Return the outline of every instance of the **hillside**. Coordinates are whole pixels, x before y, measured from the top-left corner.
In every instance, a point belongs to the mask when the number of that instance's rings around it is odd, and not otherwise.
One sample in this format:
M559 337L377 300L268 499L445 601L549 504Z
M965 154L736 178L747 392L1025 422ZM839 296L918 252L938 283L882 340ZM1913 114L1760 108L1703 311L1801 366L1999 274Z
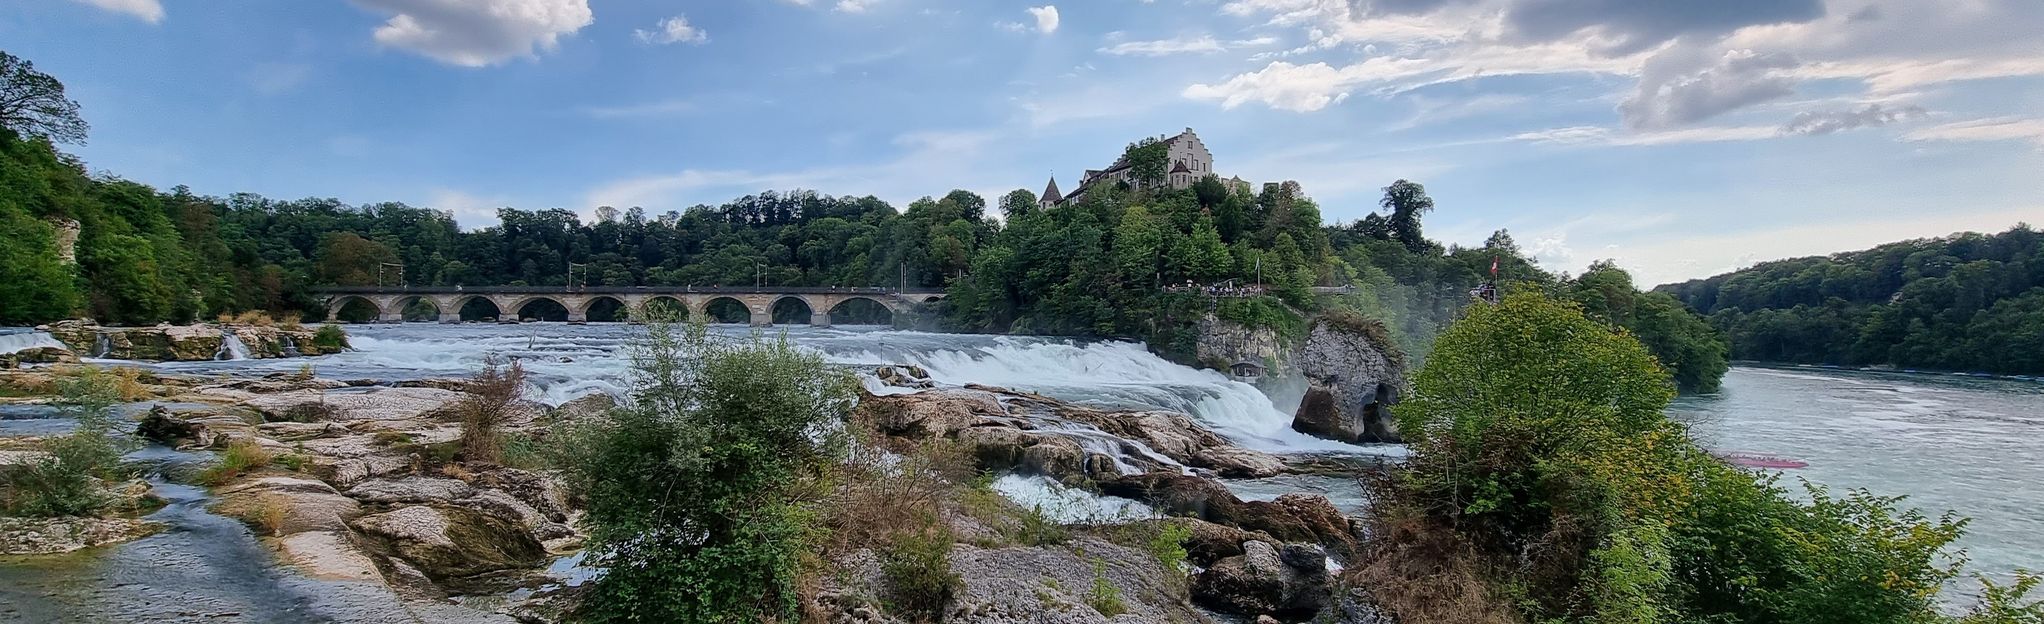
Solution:
M1733 359L1779 362L1896 367L2017 374L2044 374L2044 236L2025 223L1998 234L1965 233L1886 244L1869 250L1768 262L1728 274L1658 287L1702 313L1728 337Z

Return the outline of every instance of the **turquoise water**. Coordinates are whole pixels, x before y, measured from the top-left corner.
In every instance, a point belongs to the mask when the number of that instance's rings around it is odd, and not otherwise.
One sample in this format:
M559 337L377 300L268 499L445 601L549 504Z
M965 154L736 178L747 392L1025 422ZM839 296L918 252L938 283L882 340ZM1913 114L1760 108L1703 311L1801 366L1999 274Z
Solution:
M1794 480L1800 477L1835 489L1863 488L1879 495L1907 495L1905 503L1934 517L1948 510L1973 519L1959 545L1970 559L1967 569L2005 580L2017 569L2044 570L2044 383L1935 374L1839 371L1829 369L1736 367L1725 377L1723 390L1713 395L1678 398L1670 415L1691 425L1693 435L1708 448L1791 458L1809 463L1807 468L1783 471L1785 485L1800 491ZM1960 583L1959 593L1965 594L1971 583Z

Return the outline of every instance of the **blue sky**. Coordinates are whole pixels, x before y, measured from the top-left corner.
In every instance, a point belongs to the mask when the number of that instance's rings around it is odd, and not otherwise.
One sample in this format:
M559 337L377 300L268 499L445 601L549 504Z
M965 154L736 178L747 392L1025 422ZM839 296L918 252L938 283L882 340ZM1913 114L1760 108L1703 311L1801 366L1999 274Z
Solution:
M1472 245L1502 226L1552 270L1577 271L1594 259L1614 258L1648 284L1705 276L1761 260L1861 248L1880 242L2044 221L2044 3L2033 0L1272 0L289 0L26 0L0 4L0 46L64 80L94 128L88 145L71 148L97 170L164 187L184 183L200 193L395 201L453 211L467 227L490 223L495 207L592 209L603 204L673 210L772 188L879 196L897 204L963 187L991 196L1106 164L1132 139L1195 128L1215 154L1217 171L1257 182L1298 179L1331 221L1356 219L1373 209L1381 187L1401 177L1425 183L1440 207L1426 222L1429 236Z

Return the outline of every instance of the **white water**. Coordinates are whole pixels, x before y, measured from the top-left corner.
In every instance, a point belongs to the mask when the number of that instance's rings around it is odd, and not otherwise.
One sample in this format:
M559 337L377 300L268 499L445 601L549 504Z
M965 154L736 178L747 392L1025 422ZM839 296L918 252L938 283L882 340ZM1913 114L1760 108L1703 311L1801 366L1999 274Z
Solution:
M1144 503L1122 498L1101 496L1087 491L1070 488L1045 477L1010 474L1000 478L993 483L993 489L1018 505L1038 511L1045 517L1064 524L1109 524L1158 517L1155 511Z
M34 348L50 348L69 349L65 345L46 332L34 331L0 334L0 354L11 354Z
M871 328L814 328L800 326L771 329L798 345L823 353L830 362L850 365L911 364L923 367L937 381L946 385L985 384L1038 393L1095 407L1185 412L1218 433L1245 447L1272 452L1397 452L1398 446L1361 447L1318 439L1290 430L1291 417L1255 388L1218 374L1173 364L1147 352L1141 344L1122 342L1087 342L1046 338L924 333ZM532 398L555 405L597 391L623 397L629 390L629 356L622 350L644 330L635 326L538 323L517 325L443 325L433 324L349 326L353 351L312 359L268 359L227 362L186 362L155 365L165 370L203 373L252 374L295 371L309 363L320 376L341 379L364 378L382 380L470 375L490 356L518 359L534 384ZM740 327L718 327L717 332L735 337L749 331Z
M222 330L222 343L214 359L222 361L249 360L249 351L243 342L232 331Z

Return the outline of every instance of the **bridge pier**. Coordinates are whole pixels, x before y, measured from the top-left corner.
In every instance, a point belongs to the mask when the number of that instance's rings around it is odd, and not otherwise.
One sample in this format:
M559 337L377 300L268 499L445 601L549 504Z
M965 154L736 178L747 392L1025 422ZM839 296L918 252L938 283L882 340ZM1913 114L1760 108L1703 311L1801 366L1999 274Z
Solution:
M773 319L771 311L767 307L758 305L750 306L751 313L750 316L750 325L754 327L766 327L773 325Z
M457 324L461 322L461 318L459 310L450 310L447 308L442 308L438 316L438 322L445 324Z
M813 312L811 316L812 318L810 324L813 327L831 327L831 319L828 311L822 311L820 312Z
M404 323L402 311L392 311L386 309L379 312L378 319L378 323Z
M583 322L587 322L586 310L575 308L569 308L565 321L572 323Z

